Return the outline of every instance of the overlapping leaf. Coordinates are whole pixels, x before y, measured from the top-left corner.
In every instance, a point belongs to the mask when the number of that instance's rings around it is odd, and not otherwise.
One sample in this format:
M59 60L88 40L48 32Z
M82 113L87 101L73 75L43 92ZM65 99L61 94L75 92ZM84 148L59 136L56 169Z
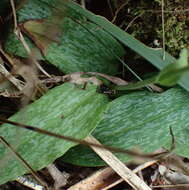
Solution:
M163 51L158 49L155 49L148 47L133 37L129 34L122 30L118 27L114 25L104 18L99 16L97 16L88 11L83 9L79 6L76 4L72 2L70 2L67 6L72 9L80 15L84 16L91 21L96 24L110 34L116 39L143 57L156 67L161 70L168 65L176 62L176 59L172 56L169 53L165 52L165 59L163 59L163 55L164 55ZM186 73L181 79L178 83L180 85L188 91L189 91L189 82L188 84L189 73Z
M18 17L19 21L28 21L23 26L25 31L33 41L37 44L44 56L44 59L60 68L63 72L68 73L79 71L93 71L111 74L117 73L117 58L123 55L124 51L123 47L109 34L96 25L88 21L81 16L75 15L75 11L61 9L60 1L56 0L51 1L45 0L30 0L25 5L18 13ZM20 56L24 56L24 52L19 43L11 34L6 44L6 50ZM48 16L48 19L39 22L31 19L41 19ZM116 58L112 52L116 52L117 57Z
M189 74L188 55L188 51L187 49L183 49L180 54L180 57L175 63L169 64L162 69L159 74L151 78L141 81L131 84L133 83L131 83L127 85L115 86L114 89L117 90L132 90L140 88L145 87L145 86L153 83L165 86L173 86L184 78L187 78L188 73Z
M57 133L81 139L85 138L96 126L107 102L107 98L104 96L96 93L94 88L83 90L77 88L72 84L65 84L51 90L44 96L10 118L10 120L24 123ZM70 147L75 146L75 144L70 142L40 134L26 130L17 128L7 124L5 124L0 127L0 134L11 144L16 147L16 149L31 166L36 170L40 169L51 163L57 158L63 155ZM6 156L9 151L1 144L0 145L0 184L4 183L28 172L18 160L11 154Z
M161 94L158 94L146 92L138 92L129 94L116 99L109 104L102 119L93 133L93 134L102 144L127 149L137 148L141 151L146 152L152 152L161 147L170 148L172 139L169 131L169 127L172 128L176 141L176 147L175 152L188 158L189 154L188 148L189 144L189 105L189 94L185 91L179 88L173 88ZM69 151L63 158L63 160L79 165L92 166L103 165L103 162L90 150L82 146L77 146ZM124 162L128 161L130 157L119 153L118 156Z

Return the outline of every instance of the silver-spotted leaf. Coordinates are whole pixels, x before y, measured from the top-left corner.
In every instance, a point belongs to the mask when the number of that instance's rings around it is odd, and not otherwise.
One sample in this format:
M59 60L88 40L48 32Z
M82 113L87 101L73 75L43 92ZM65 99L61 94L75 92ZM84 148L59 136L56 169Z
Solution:
M18 12L18 20L23 22L28 20L23 26L26 32L38 46L43 54L45 60L61 69L65 73L70 73L80 71L89 71L100 72L110 74L116 74L118 71L118 57L123 56L125 51L120 43L109 34L95 24L76 14L76 11L68 9L69 10L64 10L63 6L59 0L29 0ZM6 50L20 56L25 56L18 40L10 35L6 43ZM45 19L42 21L36 20L35 24L33 19ZM55 33L59 33L57 38ZM57 14L58 16L58 22L57 19Z
M179 154L188 157L189 155L189 149L188 151L189 141L189 93L179 88L173 88L161 94L146 92L137 92L122 96L109 103L102 119L92 134L103 144L126 149L138 148L143 152L152 152L161 147L170 148L172 139L169 131L169 127L172 128L176 141L176 148L174 151ZM90 150L81 146L77 146L66 153L62 160L80 165L91 166L103 165L104 163ZM132 158L127 155L117 154L120 159L125 162Z
M56 133L74 137L81 139L85 138L96 126L107 103L107 98L103 95L96 93L95 89L91 88L87 90L80 89L71 84L67 83L53 89L39 99L11 117L10 120L19 122L34 126ZM64 154L70 147L75 146L75 144L64 140L51 137L23 129L7 124L3 124L0 128L0 133L21 155L35 170L41 169L51 163L56 159ZM0 184L4 183L28 172L20 162L11 154L7 148L0 144Z

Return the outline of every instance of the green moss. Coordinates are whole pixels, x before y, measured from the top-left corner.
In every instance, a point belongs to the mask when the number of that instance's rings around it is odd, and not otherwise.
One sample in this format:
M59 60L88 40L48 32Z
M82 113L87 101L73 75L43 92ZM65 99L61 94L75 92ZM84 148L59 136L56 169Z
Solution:
M161 0L154 0L150 1L144 0L137 0L133 1L129 1L125 8L121 11L117 20L122 19L118 24L124 29L135 37L140 40L147 45L151 47L157 48L162 47L162 41L163 35L162 28L161 5ZM179 52L182 48L187 46L189 39L189 12L183 11L189 4L189 2L182 0L166 0L165 3L165 12L164 17L165 23L164 28L165 26L165 42L166 50L172 54L172 55L177 56Z

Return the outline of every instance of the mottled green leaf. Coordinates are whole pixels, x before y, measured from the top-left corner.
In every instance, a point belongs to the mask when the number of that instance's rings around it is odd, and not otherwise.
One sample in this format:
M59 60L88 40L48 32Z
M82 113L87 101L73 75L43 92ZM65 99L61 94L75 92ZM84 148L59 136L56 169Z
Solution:
M161 94L146 92L138 92L123 96L109 103L102 119L93 133L94 136L103 144L117 147L125 149L139 148L142 152L152 152L161 147L170 148L172 139L169 131L169 127L172 127L176 142L176 147L175 152L183 156L189 157L189 111L189 93L179 88L173 88ZM67 152L63 158L64 162L65 161L80 165L90 166L103 165L103 162L90 150L80 145ZM117 154L120 159L125 162L130 160L129 156L121 154Z
M62 7L59 0L47 1L49 0L38 1L40 0L30 0L22 9L18 11L18 20L23 22L30 19L39 19L48 17L48 19L44 20L42 24L39 24L40 28L36 26L31 27L31 22L25 24L25 31L32 39L38 46L43 53L44 59L60 68L63 72L68 73L79 71L92 71L105 73L110 74L114 74L118 72L118 62L117 57L120 57L124 55L124 50L120 43L112 37L112 36L96 25L82 17L76 16L74 10L70 11L69 9L65 11L60 7ZM10 52L20 56L24 56L23 51L20 51L21 49L18 41L15 40L15 38L9 37L6 43L6 50ZM58 27L62 32L58 40L60 42L55 42L54 39L55 37L52 38L52 34L55 34L57 32L51 32ZM45 43L44 37L48 38ZM61 14L58 17L58 22L57 19L57 14ZM50 24L52 27L45 27ZM15 46L18 50L15 52ZM115 52L116 56L112 53ZM50 44L50 39L52 40Z
M67 83L53 89L30 105L10 118L11 121L15 121L31 125L53 132L81 139L85 138L96 126L100 118L105 105L107 104L107 99L104 95L97 94L95 88L91 88L87 90L83 90L76 87L72 84ZM57 158L63 155L70 147L75 146L75 144L70 142L34 132L18 128L8 124L3 124L0 128L1 135L12 145L16 148L16 149L31 166L36 170L40 169L51 163ZM0 184L4 183L28 172L20 162L12 154L8 154L9 150L0 143Z
M110 22L104 18L93 14L90 12L82 8L76 4L72 2L70 2L67 6L72 9L76 11L79 15L85 16L88 19L96 24L110 34L116 39L126 46L133 50L137 53L143 57L156 67L161 70L169 64L177 62L176 61L176 59L172 56L169 53L165 52L165 59L163 59L164 52L162 50L150 48L139 41L132 36ZM189 77L189 73L186 73L178 82L179 86L180 85L188 91L189 91L189 85L188 81Z

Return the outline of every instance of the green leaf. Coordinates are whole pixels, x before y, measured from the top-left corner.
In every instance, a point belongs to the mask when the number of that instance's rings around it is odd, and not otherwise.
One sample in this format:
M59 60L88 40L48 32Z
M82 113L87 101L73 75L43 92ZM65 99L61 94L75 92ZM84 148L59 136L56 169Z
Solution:
M176 84L183 76L185 73L189 71L188 60L188 51L187 49L183 49L180 54L180 58L174 63L168 65L164 68L163 69L159 74L156 79L156 83L159 84L166 86L172 86Z
M161 70L169 64L177 62L176 61L176 59L166 52L165 55L165 60L163 60L163 52L164 51L151 48L148 47L127 33L104 18L100 16L97 16L86 10L81 8L80 6L72 2L66 4L68 7L74 10L79 14L77 15L82 15L86 17L88 19L93 22L97 25L102 28L108 33L110 34L116 39L126 46L127 46L143 57L156 67ZM189 82L188 84L189 73L182 77L182 79L177 83L180 85L188 91L189 91Z
M171 64L167 66L160 72L160 74L156 77L156 81L155 79L154 83L159 84L165 86L169 86L169 87L174 85L180 81L185 74L189 71L189 66L188 66L181 68L176 68L175 64Z
M97 94L95 88L91 88L87 90L83 90L75 87L75 85L67 83L53 89L39 99L34 102L10 118L11 121L15 121L38 127L49 131L81 139L85 138L96 126L108 101L104 95ZM10 144L14 146L24 159L36 170L38 170L46 166L62 155L71 147L75 146L76 144L52 137L51 137L34 132L18 128L8 124L3 124L0 128L0 133ZM12 180L27 172L23 165L0 143L0 158L1 162L0 167L0 185L10 180Z
M177 65L181 68L182 68L188 65L188 49L184 48L180 53L180 56L178 60L177 61Z
M117 91L122 90L133 90L137 89L142 88L150 84L155 83L157 76L141 81L139 81L135 83L130 83L127 85L122 85L114 86L113 89L115 90L119 90Z
M188 51L187 49L183 49L180 54L180 58L174 63L168 65L163 68L158 75L142 81L139 81L135 83L131 83L127 85L114 86L113 89L118 90L132 90L141 88L153 83L165 86L172 86L176 84L187 72L188 74L189 69L188 60Z
M162 147L170 148L172 139L169 131L169 127L172 127L176 142L176 148L174 152L178 153L180 155L188 157L189 155L189 148L188 150L189 142L189 94L185 91L179 88L173 88L161 94L146 92L137 92L126 95L116 99L107 105L107 109L103 112L105 113L102 119L93 133L93 136L97 138L102 144L127 149L137 148L143 152L147 153L152 152ZM79 145L69 151L62 157L63 161L69 162L74 164L88 166L93 166L104 165L103 161L98 158L91 150ZM124 163L131 159L128 155L116 154Z
M14 33L9 33L7 39L5 43L5 51L12 54L12 55L19 56L25 58L29 57L27 52L20 41L17 38ZM35 50L35 53L36 51L37 55L34 56L36 57L40 60L44 60L44 59L41 54L40 52L30 40L29 38L25 37L25 40L28 45L30 49Z
M84 18L76 15L74 10L69 10L69 9L62 13L60 9L62 7L59 0L48 1L30 0L25 5L22 9L18 11L18 20L23 22L27 20L27 22L23 25L27 33L38 46L43 53L45 60L61 69L65 73L70 73L78 71L89 71L100 72L110 74L116 74L118 71L118 62L117 57L123 56L125 51L120 43L109 34L95 24L88 21ZM16 53L15 55L24 56L23 51L20 51L20 43L10 36L6 44L6 50L11 53ZM49 18L40 22L42 23L38 23L39 27L35 24L31 23L31 19L38 19L45 18L47 17ZM62 31L62 33L57 32L61 36L57 37L56 35L52 38L52 34L56 34L55 28ZM57 22L57 17L52 14L62 14L62 16L59 16L59 20ZM57 42L54 41L54 38L58 38ZM116 51L116 56L111 53ZM15 47L19 51L15 52ZM46 43L44 38L46 37ZM51 41L48 39L52 39Z

